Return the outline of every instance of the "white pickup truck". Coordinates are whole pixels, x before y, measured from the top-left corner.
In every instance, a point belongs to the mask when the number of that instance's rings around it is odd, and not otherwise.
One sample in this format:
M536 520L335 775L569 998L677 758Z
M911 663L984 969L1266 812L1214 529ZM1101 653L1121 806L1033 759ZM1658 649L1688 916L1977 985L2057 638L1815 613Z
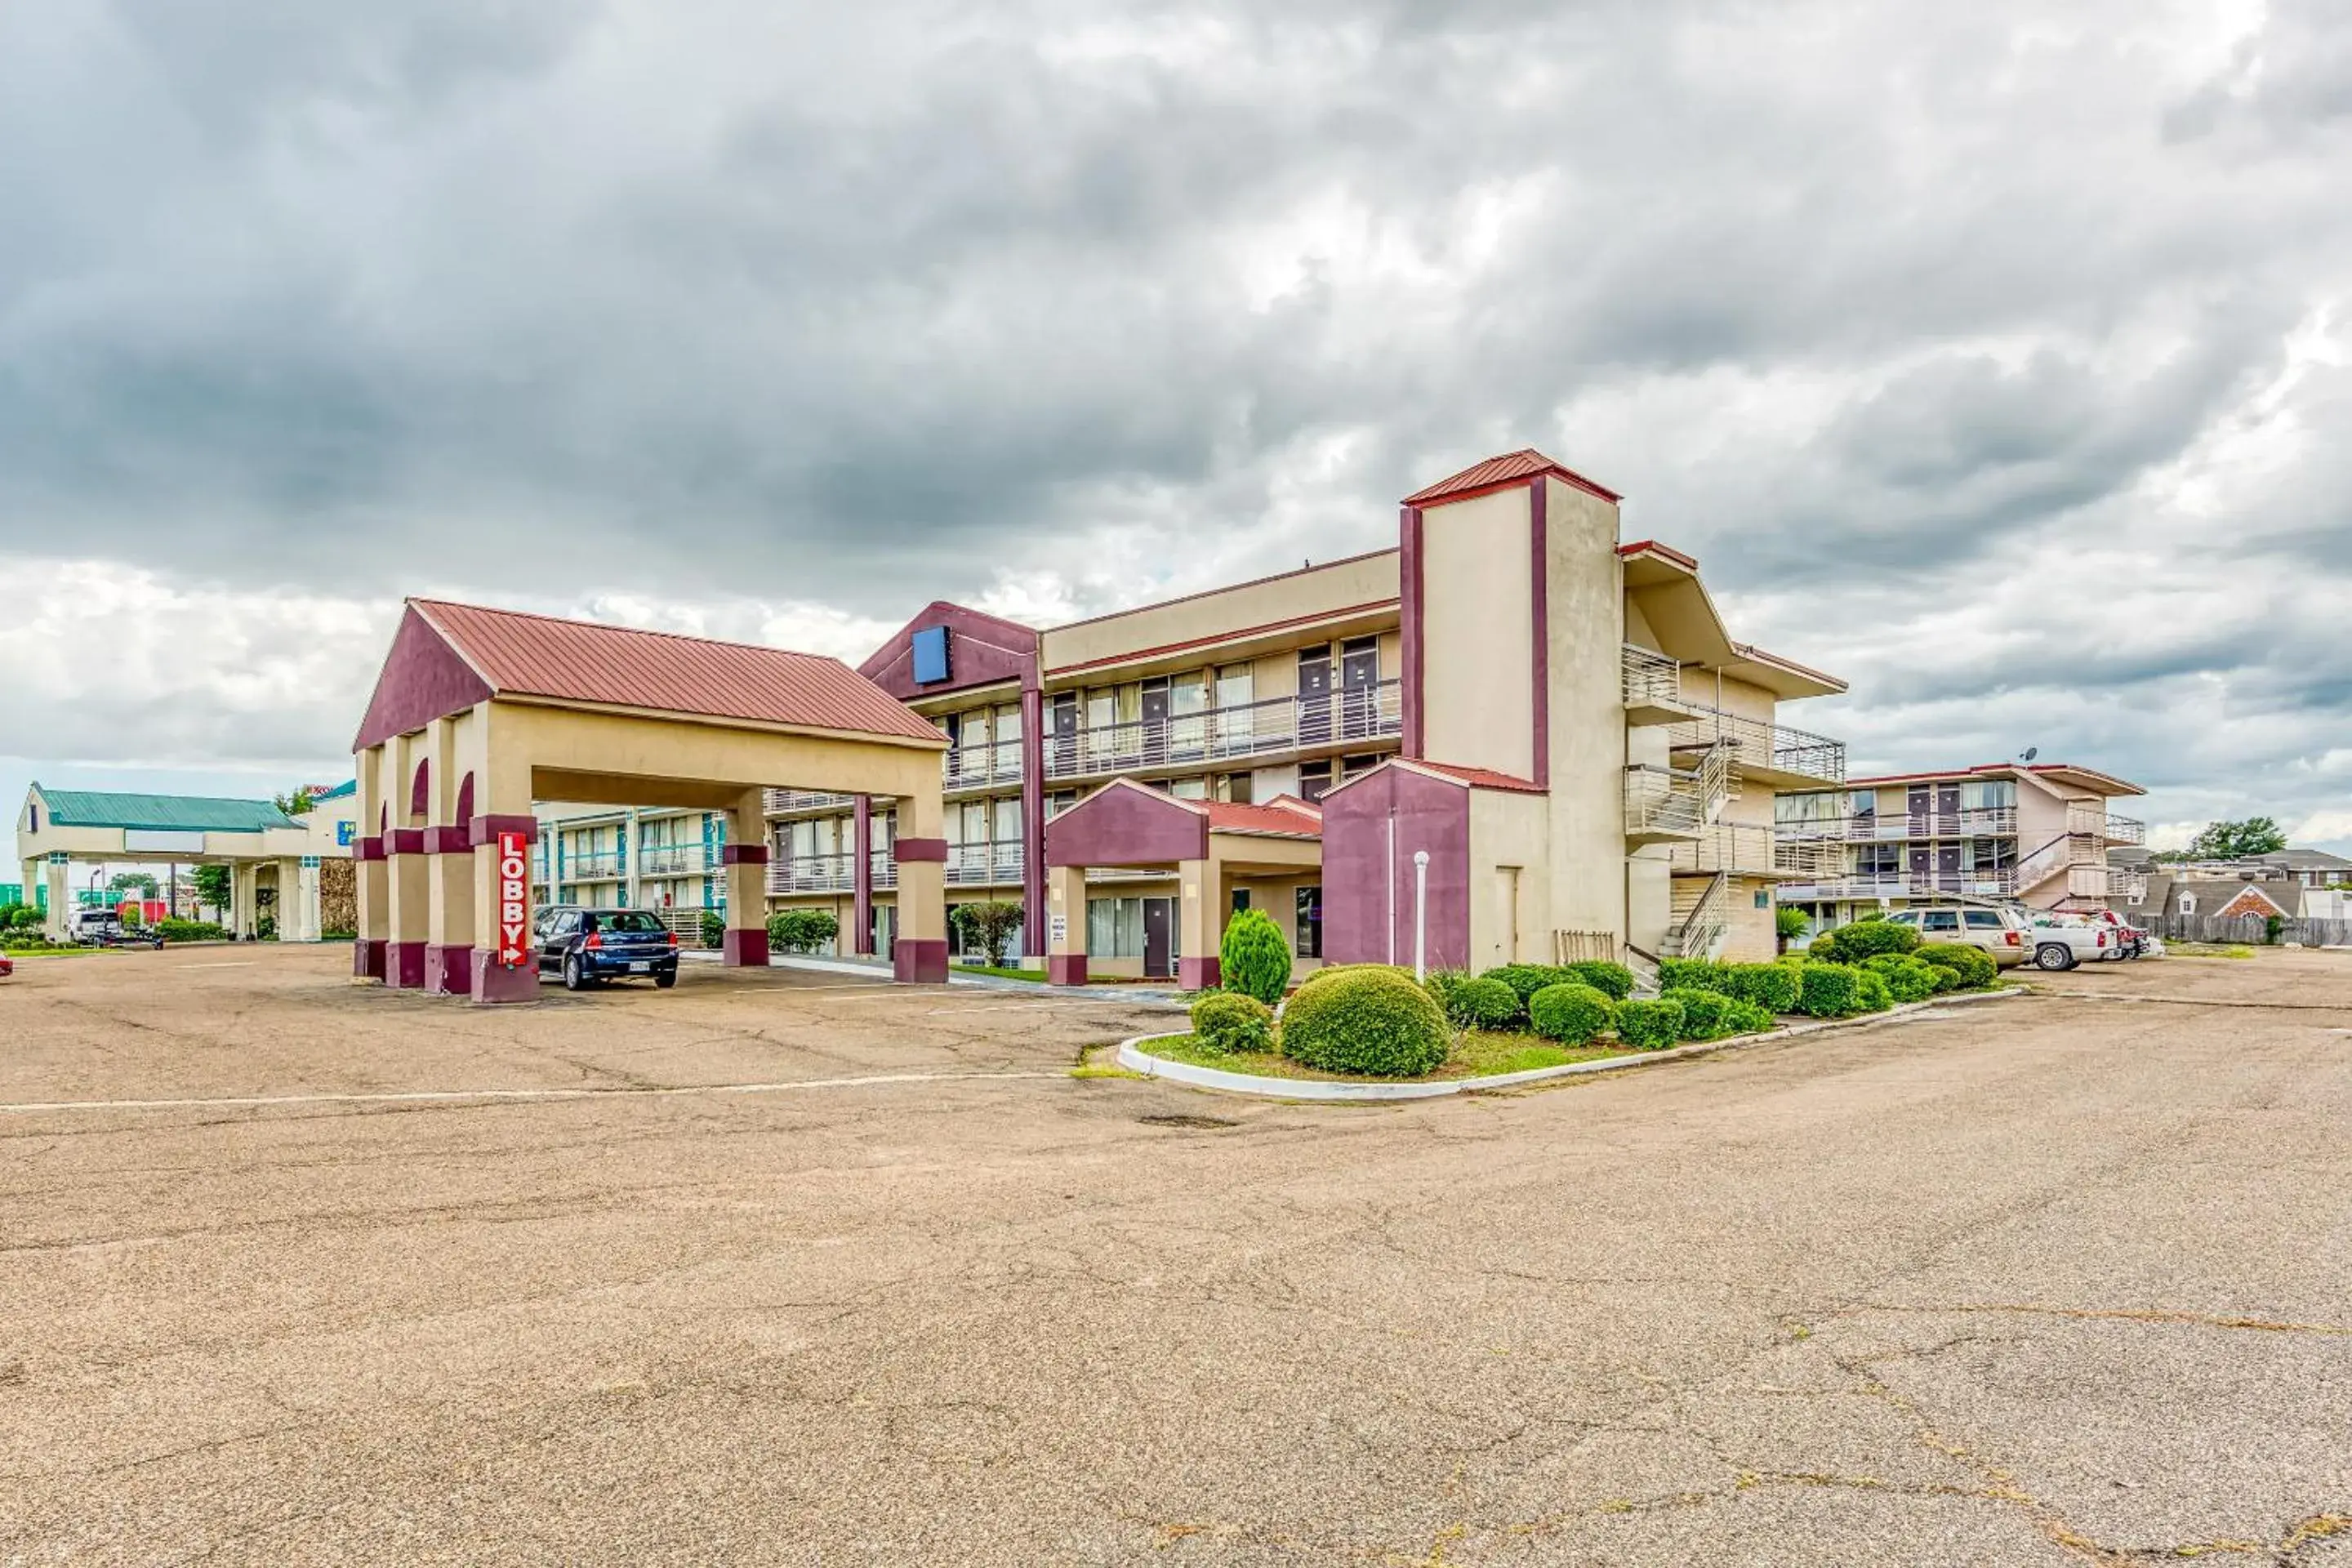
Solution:
M2037 915L2025 933L2031 951L2031 963L2045 971L2070 971L2084 962L2106 961L2123 957L2122 943L2111 927L2074 917Z

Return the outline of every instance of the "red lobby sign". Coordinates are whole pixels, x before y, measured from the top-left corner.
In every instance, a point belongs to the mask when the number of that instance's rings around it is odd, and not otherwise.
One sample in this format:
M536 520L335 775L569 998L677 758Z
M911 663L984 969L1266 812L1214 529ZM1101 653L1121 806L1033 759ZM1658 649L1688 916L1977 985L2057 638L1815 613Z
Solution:
M501 831L498 839L498 961L502 967L522 967L528 960L529 909L527 837L520 832Z

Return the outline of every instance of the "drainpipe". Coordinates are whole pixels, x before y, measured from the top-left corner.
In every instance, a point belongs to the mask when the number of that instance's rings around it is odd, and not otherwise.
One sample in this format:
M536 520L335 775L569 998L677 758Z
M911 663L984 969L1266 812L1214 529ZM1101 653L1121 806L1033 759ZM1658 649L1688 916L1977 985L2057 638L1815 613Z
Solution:
M1414 964L1417 982L1426 980L1426 888L1429 851L1423 849L1414 852L1416 885L1415 893L1415 912L1416 927L1414 951Z

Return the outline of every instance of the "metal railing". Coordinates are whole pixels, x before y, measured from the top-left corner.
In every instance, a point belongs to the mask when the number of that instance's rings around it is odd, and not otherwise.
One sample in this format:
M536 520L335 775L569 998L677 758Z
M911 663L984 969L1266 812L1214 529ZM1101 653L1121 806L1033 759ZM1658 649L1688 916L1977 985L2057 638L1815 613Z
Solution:
M994 784L1020 782L1024 774L1023 758L1024 742L1017 738L953 748L945 753L943 788L951 791L985 787Z
M950 885L982 885L1021 881L1024 866L1024 845L1018 841L950 846L944 880Z
M2133 904L2144 900L2148 891L2149 878L2147 872L2110 867L2108 873L2108 897Z
M849 794L773 787L763 790L763 812L770 815L814 809L846 809L854 805L855 797Z
M2109 814L2105 818L2105 838L2109 842L2134 845L2145 845L2147 834L2146 824L2143 820Z
M1728 876L1718 870L1680 920L1669 928L1662 950L1663 956L1690 958L1711 957L1727 925Z
M871 850L869 861L871 887L877 889L897 888L898 879L897 860L893 849L887 846L877 846Z
M854 886L854 856L849 853L836 852L772 860L767 870L767 892L780 894L849 891Z
M1683 706L1679 662L1655 651L1627 643L1622 647L1622 672L1623 700L1625 707L1657 706L1675 708Z
M645 847L640 849L639 867L642 874L647 876L702 875L710 869L709 860L702 846L698 843L690 845Z
M1377 741L1402 734L1402 684L1393 679L1314 695L1278 698L1195 712L1046 734L1044 742L1046 777L1055 779L1238 757L1252 757L1323 745Z
M1705 804L1696 770L1675 769L1652 764L1634 764L1626 768L1623 785L1624 828L1628 837L1655 834L1695 834L1705 822Z
M1123 882L1168 879L1175 875L1173 866L1166 868L1087 868L1085 879L1089 883L1103 882Z
M1796 819L1775 823L1776 829L1784 838L1856 842L1878 842L1971 837L2013 837L2019 828L2015 806L1967 808L1955 812L1889 812Z
M562 865L562 879L567 881L617 879L621 873L620 858L614 851L593 854L563 856Z
M1940 895L1982 898L2011 898L2020 890L2014 868L1975 869L1929 870L1914 872L1857 873L1804 880L1783 880L1776 893L1782 902L1922 898Z
M1666 860L1674 871L1686 874L1722 872L1752 877L1774 877L1784 874L1783 851L1790 847L1778 840L1770 828L1759 825L1717 822L1702 826L1696 840L1669 846ZM1813 854L1814 868L1831 873L1842 868L1843 852L1839 847L1822 842L1805 847Z
M1831 783L1843 783L1846 776L1846 751L1844 742L1823 736L1717 710L1701 703L1685 703L1700 716L1671 725L1668 742L1675 750L1694 750L1719 743L1730 746L1735 764L1755 768L1768 767L1784 773Z

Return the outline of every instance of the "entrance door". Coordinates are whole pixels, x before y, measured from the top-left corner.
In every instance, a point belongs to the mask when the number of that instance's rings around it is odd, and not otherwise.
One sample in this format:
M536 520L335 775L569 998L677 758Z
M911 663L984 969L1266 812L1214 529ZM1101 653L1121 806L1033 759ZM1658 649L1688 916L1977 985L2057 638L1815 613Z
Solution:
M1345 736L1353 739L1378 733L1379 638L1366 637L1349 640L1342 645L1341 671L1342 695L1342 720Z
M1935 806L1938 821L1938 834L1943 835L1955 835L1959 831L1958 819L1961 807L1961 791L1958 783L1937 785Z
M1932 877L1932 851L1928 847L1921 846L1908 849L1908 873L1911 889L1915 891L1927 891Z
M1164 898L1143 899L1144 956L1143 972L1147 978L1167 978L1174 973L1173 930L1174 919L1174 900Z
M1937 886L1941 890L1958 891L1961 881L1962 850L1958 844L1948 844L1937 847Z
M1055 694L1052 717L1052 731L1054 740L1052 771L1057 773L1067 773L1075 769L1076 757L1079 711L1076 691L1064 691Z
M1302 648L1298 656L1298 738L1301 745L1326 742L1331 737L1331 672L1328 644Z
M896 930L896 913L895 905L877 904L871 909L876 954L885 957L892 956L895 952Z
M1162 677L1143 681L1140 693L1140 717L1142 721L1142 757L1147 765L1164 763L1168 756L1169 721L1171 714L1171 683L1168 678Z
M1909 786L1906 802L1909 837L1922 838L1931 837L1932 831L1929 818L1931 808L1931 791L1929 786L1921 784Z

